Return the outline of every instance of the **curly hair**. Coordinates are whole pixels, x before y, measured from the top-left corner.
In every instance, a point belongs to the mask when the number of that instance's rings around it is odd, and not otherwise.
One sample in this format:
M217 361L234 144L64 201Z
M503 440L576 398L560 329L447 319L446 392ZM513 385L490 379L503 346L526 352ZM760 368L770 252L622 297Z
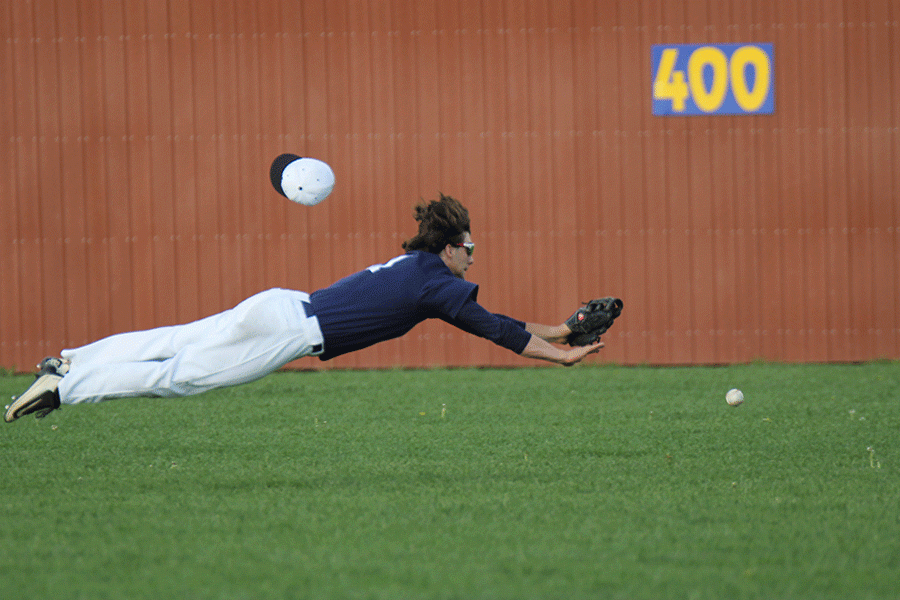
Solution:
M415 218L419 223L419 230L417 235L402 243L402 248L407 251L422 250L436 254L440 253L447 244L463 242L466 232L471 232L469 215L468 211L460 202L453 198L440 193L440 200L427 202L421 201L415 208Z

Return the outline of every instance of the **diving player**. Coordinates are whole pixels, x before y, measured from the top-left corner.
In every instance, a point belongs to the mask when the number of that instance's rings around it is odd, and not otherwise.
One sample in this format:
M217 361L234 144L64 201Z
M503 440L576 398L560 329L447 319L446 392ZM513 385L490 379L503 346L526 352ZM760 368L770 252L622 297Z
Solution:
M65 404L87 403L126 397L179 397L256 380L303 356L315 356L324 361L405 334L417 324L429 318L439 318L467 332L484 338L521 355L569 366L602 349L603 342L563 350L552 343L564 343L571 331L568 326L528 323L487 311L477 303L478 286L464 279L474 253L468 210L458 201L442 194L438 200L419 204L414 211L419 233L401 245L406 252L384 263L368 267L314 293L272 288L250 297L233 308L192 323L114 335L79 348L63 350L60 356L43 360L36 381L6 409L5 419L8 423L33 412L40 417Z

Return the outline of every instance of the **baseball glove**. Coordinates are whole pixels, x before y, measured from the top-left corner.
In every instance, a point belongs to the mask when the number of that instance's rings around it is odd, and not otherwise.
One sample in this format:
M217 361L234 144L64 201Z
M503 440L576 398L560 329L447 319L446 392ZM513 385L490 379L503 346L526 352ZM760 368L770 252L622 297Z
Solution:
M597 342L600 338L612 325L614 321L621 313L623 306L622 299L607 297L606 298L594 299L586 303L581 307L570 317L565 322L572 332L565 342L572 346L584 346Z

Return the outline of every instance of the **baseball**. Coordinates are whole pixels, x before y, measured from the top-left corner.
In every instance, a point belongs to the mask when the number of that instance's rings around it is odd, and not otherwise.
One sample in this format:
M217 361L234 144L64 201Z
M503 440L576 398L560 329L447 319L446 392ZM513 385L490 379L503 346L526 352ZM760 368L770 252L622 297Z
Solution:
M731 406L735 407L740 405L744 401L744 396L742 392L738 389L732 389L727 392L726 397L726 402Z

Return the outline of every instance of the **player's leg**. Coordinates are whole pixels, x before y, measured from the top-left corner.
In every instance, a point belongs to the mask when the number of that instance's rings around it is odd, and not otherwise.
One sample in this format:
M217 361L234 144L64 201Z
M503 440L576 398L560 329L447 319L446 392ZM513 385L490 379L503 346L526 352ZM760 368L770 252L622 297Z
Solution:
M161 361L172 357L182 347L192 343L228 326L234 308L187 324L161 327L147 330L115 334L78 348L62 350L61 357L70 362L69 367L81 365L103 365L147 361Z
M241 303L214 327L206 327L203 336L188 336L186 332L166 332L178 340L165 342L177 347L171 357L165 359L102 364L73 362L72 368L60 384L60 395L63 403L70 404L133 396L182 396L252 381L274 371L294 359L321 351L322 337L316 320L305 316L303 302L309 299L307 294L286 290L268 290Z
M6 408L5 419L9 423L27 414L36 413L41 416L60 406L59 386L62 377L68 374L72 367L73 360L83 366L78 369L80 375L70 379L85 378L99 384L100 390L126 385L129 380L124 369L103 369L118 364L138 364L144 360L150 365L173 355L179 347L208 335L226 325L232 311L227 311L202 320L184 325L114 335L80 348L63 351L62 358L47 357L38 364L39 372L34 382ZM100 374L95 377L91 376L92 366L99 368Z

